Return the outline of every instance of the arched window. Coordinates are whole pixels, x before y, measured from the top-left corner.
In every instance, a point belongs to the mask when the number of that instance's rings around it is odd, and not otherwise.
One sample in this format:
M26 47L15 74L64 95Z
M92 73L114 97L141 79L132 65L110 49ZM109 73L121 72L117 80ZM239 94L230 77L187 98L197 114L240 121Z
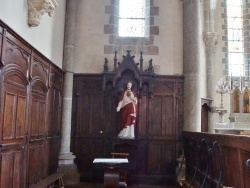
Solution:
M242 0L226 0L227 16L227 32L228 52L228 63L229 75L232 76L245 76L245 71L244 66L245 68L244 57L244 51L243 30L243 19L242 14L243 16Z
M145 37L146 17L146 0L120 0L119 5L119 36L122 37Z

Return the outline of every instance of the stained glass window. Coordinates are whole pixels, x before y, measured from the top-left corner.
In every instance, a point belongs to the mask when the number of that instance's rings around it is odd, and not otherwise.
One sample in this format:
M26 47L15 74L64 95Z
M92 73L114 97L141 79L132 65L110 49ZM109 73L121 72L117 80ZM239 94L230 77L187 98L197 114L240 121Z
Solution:
M120 0L119 9L119 36L122 37L144 37L145 35L145 14L146 16L145 9L146 4L145 1L147 0Z
M229 71L229 75L234 76L244 76L245 71L244 68L244 56L243 35L243 29L242 8L242 0L227 0L227 11L228 39L228 57Z

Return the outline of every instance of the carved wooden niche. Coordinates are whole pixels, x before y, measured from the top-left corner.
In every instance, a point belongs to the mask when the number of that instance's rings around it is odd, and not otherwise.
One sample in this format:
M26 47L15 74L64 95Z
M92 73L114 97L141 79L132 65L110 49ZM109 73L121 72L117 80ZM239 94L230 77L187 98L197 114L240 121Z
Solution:
M110 91L115 91L116 93L114 94L119 94L120 92L124 90L128 81L131 81L133 85L132 89L139 97L141 94L148 95L152 95L153 91L152 87L153 83L154 71L152 63L152 58L149 62L149 65L147 69L143 71L142 69L143 67L143 62L142 51L140 56L139 63L136 63L134 59L135 58L134 54L132 57L130 50L127 50L127 56L123 55L123 59L121 63L117 61L117 52L115 52L114 62L114 66L112 71L109 71L108 62L108 61L105 57L103 76L103 90L105 94L112 92Z
M115 102L114 106L117 106L119 97L121 93L125 90L129 81L132 82L132 91L136 93L137 97L145 96L149 98L152 96L153 92L152 85L153 85L154 71L152 64L152 58L149 62L149 65L147 69L143 71L143 62L142 51L140 56L139 63L136 63L134 59L135 58L134 54L132 57L130 50L127 50L127 55L123 55L123 59L121 63L117 61L117 54L115 51L114 63L113 70L109 72L108 61L105 57L103 76L103 89L104 95L114 97L114 102ZM135 134L137 132L135 129ZM140 100L137 101L140 103ZM137 123L138 125L138 120Z

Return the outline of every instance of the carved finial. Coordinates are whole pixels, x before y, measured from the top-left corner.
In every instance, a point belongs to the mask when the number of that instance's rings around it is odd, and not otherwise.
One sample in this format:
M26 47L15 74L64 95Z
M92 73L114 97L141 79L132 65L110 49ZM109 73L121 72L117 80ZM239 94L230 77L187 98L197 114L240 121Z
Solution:
M117 51L115 51L114 62L114 70L118 69L117 68Z
M141 53L140 58L140 70L142 73L143 69L143 55L142 57L143 52L141 50L140 55Z
M34 27L38 26L40 23L41 17L47 12L50 17L52 16L55 9L58 5L56 1L57 0L28 0L28 22L29 26Z
M151 58L149 61L149 65L147 70L145 71L149 73L154 73L154 69L152 63L153 59Z
M130 57L131 53L130 55L131 51L132 50L127 50L127 55L129 55Z
M104 69L104 72L108 72L108 61L106 57L105 56L104 67L103 65Z

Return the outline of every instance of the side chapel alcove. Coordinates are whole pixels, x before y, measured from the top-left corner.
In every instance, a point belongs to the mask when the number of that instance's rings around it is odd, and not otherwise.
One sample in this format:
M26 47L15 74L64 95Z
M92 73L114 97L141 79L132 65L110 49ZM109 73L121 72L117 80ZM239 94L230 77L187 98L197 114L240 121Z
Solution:
M122 61L118 62L117 52L115 53L113 65L111 65L105 57L103 74L74 74L74 81L72 123L72 151L76 156L76 163L82 179L87 179L92 180L101 179L103 175L92 163L94 158L98 158L111 157L111 152L118 148L119 151L124 151L129 152L129 161L133 161L136 165L130 173L130 182L159 184L163 184L170 181L174 181L175 175L176 159L181 152L181 143L180 138L182 129L183 117L183 76L170 76L156 75L154 72L152 59L145 63L143 59L142 51L137 64L134 57L128 49L126 56L124 54ZM116 112L119 94L125 89L128 81L132 81L133 85L132 89L136 94L138 99L137 120L135 127L135 139L118 139L117 136L119 132L119 112ZM144 63L149 66L144 71L143 66ZM113 67L112 71L109 67Z

